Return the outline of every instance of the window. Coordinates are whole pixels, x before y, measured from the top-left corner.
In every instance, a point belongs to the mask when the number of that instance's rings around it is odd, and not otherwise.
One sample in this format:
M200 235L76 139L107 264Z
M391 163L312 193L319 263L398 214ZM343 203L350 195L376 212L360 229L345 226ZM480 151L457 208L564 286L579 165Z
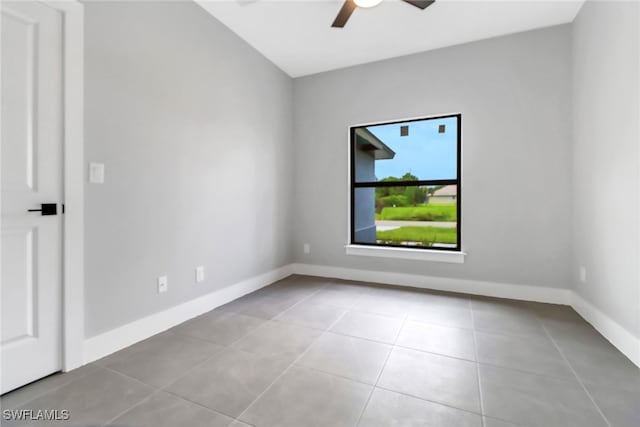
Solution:
M461 251L461 228L460 219L461 207L460 192L461 114L350 127L351 172L350 204L351 208L350 244L362 245L455 251Z

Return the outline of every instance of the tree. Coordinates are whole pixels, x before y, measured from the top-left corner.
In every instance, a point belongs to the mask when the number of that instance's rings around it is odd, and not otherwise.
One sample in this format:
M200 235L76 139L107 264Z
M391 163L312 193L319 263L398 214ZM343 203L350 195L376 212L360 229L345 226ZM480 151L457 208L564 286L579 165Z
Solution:
M403 187L399 187L403 189L398 191L398 187L376 187L376 198L380 198L392 195L399 195L404 193ZM396 177L390 176L379 181L384 182L392 182L401 181L401 179Z
M427 192L427 188L420 186L398 186L396 187L376 187L375 191L376 195L376 211L380 212L383 207L397 205L402 206L411 205L415 206L426 202ZM418 181L418 177L407 172L400 178L392 176L387 177L380 180L382 182L395 182ZM403 196L401 197L389 197L391 196Z
M417 204L422 204L426 201L426 197L427 191L425 187L417 186L408 186L405 190L405 196L410 204L414 206L419 205Z

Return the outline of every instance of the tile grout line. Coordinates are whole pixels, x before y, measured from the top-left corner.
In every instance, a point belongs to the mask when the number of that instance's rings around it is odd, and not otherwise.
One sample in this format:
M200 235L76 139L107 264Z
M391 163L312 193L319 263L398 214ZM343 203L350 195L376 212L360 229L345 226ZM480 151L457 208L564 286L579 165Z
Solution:
M393 348L397 348L405 349L407 348L388 343L382 343L375 341L371 341L373 342L391 347L389 354L386 359L382 369L375 384L372 384L338 374L328 372L321 369L305 366L300 366L303 368L328 375L337 377L364 385L392 392L416 399L477 415L483 415L476 412L461 408L445 403L428 399L410 394L405 392L390 389L376 385L380 377ZM137 382L153 389L152 393L140 402L130 407L112 419L107 422L111 422L120 416L143 403L155 394L162 392L169 394L176 398L198 406L211 412L217 413L237 421L250 425L249 423L240 420L229 414L208 407L181 395L176 394L165 388L170 386L173 382L163 388L159 388L143 382L126 374L105 366L100 366L99 368L107 370ZM427 352L420 350L413 350L423 353L432 354L445 357L450 357L440 354ZM402 330L402 324L396 336L396 341ZM232 350L254 354L244 350L236 349ZM329 333L333 333L327 330L320 334ZM305 356L306 350L300 357ZM341 319L339 318L333 323L336 323ZM469 362L466 358L461 360ZM313 344L313 342L309 345L309 349ZM292 364L296 364L297 358ZM359 339L359 337L349 337ZM530 372L520 371L526 373Z
M160 389L166 391L166 389L172 385L176 382L182 379L196 369L200 367L221 353L228 348L231 348L228 346L219 346L222 348L206 358L199 363L197 363L189 369L185 371L178 377L174 379L166 385L160 387ZM250 333L259 329L259 327L248 333ZM236 341L232 342L235 343ZM207 342L209 341L204 341Z
M152 389L152 392L146 397L139 402L129 407L103 425L106 426L113 421L148 400L153 396L161 392L169 394L174 397L183 400L201 407L209 411L221 414L229 418L234 419L233 417L210 408L171 392L165 389L183 377L181 377L162 387L157 387L146 383L138 379L116 370L105 366L102 366L101 368L127 378ZM219 353L217 352L208 358L207 361ZM191 373L191 370L187 371Z
M218 343L212 343L221 347L221 349L186 371L180 376L164 386L158 387L153 386L128 375L106 366L99 367L126 377L131 379L143 385L150 387L155 390L151 394L139 402L127 409L108 421L105 426L124 414L150 399L153 396L160 392L164 392L170 395L208 410L228 417L235 421L240 421L238 418L219 412L193 401L171 392L167 388L183 378L196 369L208 362L226 349L235 349L231 346L248 335L255 332L266 325L276 317L275 316L270 319L266 319L262 324L243 335L237 339L226 345L222 345ZM278 316L319 292L322 289L326 287L326 284L302 299L283 311ZM179 335L187 336L204 342L211 343L210 341L176 332ZM231 312L230 316L233 315L242 315L242 313ZM215 310L214 309L202 314L205 315Z
M152 388L157 391L163 391L172 394L165 389L184 377L216 356L228 347L199 338L175 332L176 334L206 343L215 345L221 347L221 348L184 372L178 377L172 380L166 385L159 387L149 384L127 374L102 364L100 367L109 371L119 374L135 381L141 384ZM134 355L129 356L124 358L123 361L128 359ZM157 334L148 338L152 338L160 334ZM261 325L254 330L258 329Z
M329 330L324 332L365 341L377 344L390 346L406 350L447 358L458 360L464 362L475 363L481 366L486 366L509 370L530 375L553 379L560 381L570 381L574 377L562 377L544 373L536 372L515 367L483 362L471 359L467 359L457 356L453 356L448 354L436 352L414 347L410 347L399 344L394 344L390 342L378 341L357 336ZM313 369L321 372L330 373L320 369L308 367L309 369ZM353 379L351 380L363 383L364 384L372 385ZM421 399L429 401L429 399L419 398ZM350 379L347 376L342 378ZM334 375L341 376L337 374L331 374ZM478 412L468 411L474 413ZM410 321L414 320L406 319ZM463 410L465 409L459 408L457 408Z
M478 344L476 331L475 326L475 317L474 313L473 304L471 300L469 300L468 303L471 316L472 328L472 333L474 345L474 351L476 372L478 384L478 390L480 403L481 419L482 426L486 427L485 414L484 401L482 391L480 372L480 366L478 354Z
M474 361L446 355L439 353L435 353L403 346L397 344L398 339L406 322L411 321L409 312L402 317L402 322L394 339L393 342L378 341L347 334L340 333L329 330L323 331L325 333L335 334L351 338L363 340L382 345L389 346L390 350L376 381L374 384L368 383L352 378L343 375L325 371L321 369L307 366L303 366L303 368L310 370L337 377L363 385L373 387L372 392L376 388L427 402L476 415L482 417L481 413L476 412L454 406L450 404L428 399L410 394L402 391L390 389L377 384L394 348L404 349L444 357L460 360L466 362L474 362ZM350 312L372 314L397 320L401 318L373 312L366 312L354 310L352 305L352 308L342 308L347 310L344 316ZM339 318L334 324L340 321ZM462 330L468 328L458 328ZM370 394L367 405L371 396ZM450 327L455 329L457 327Z
M243 422L237 417L235 417L229 414L217 411L200 404L185 397L174 393L166 389L185 377L190 373L201 366L220 353L228 349L253 354L251 352L233 347L233 345L245 338L247 336L258 331L274 320L274 319L303 301L319 292L324 286L310 294L270 319L261 319L265 322L258 326L227 345L219 352L217 352L206 360L189 370L183 375L164 387L163 391L194 404L221 414L231 418L235 421ZM231 313L234 315L245 315L242 313Z
M260 324L247 330L245 334L240 337L242 338L263 326L263 324L268 322L270 320L262 318L248 315L242 313L228 312L228 314L216 321L214 324L215 325L219 322L224 321L232 317L238 317L240 316L260 321ZM173 333L186 337L210 343L215 345L227 347L239 340L237 339L228 343L223 343L214 341L210 339L204 338L195 335L188 332L182 332L176 329ZM186 323L197 318L193 318L173 327L170 330L182 327ZM215 309L208 312L204 313L199 317L212 313Z
M277 321L277 318L281 317L284 314L300 304L314 296L329 285L327 283L315 290L315 291L304 297L289 307L283 310L276 315L274 316L270 319L267 321Z
M161 389L141 381L124 373L117 371L106 366L96 365L97 371L93 373L88 373L78 378L46 392L37 396L37 397L19 406L22 407L38 398L50 393L54 392L72 383L90 375L97 374L99 370L104 370L126 378L146 387L153 389L151 393L132 406L128 407L117 415L101 425L106 426L120 416L144 402L161 390Z
M22 407L32 402L37 399L55 391L87 376L92 374L92 372L89 372L82 375L77 378L73 379L58 386L42 392L43 393L38 393L33 397L22 403L15 408L10 409L17 409ZM7 396L14 392L19 390L24 387L28 387L42 380L48 378L47 377L35 381L19 388L6 393ZM90 363L77 368L75 369L80 369L86 366L92 365L96 368L102 368L102 366L95 364L95 362ZM65 372L59 371L61 376L69 373L74 371ZM1 398L0 401L0 406L2 406L1 403Z
M333 373L319 368L300 365L302 368L337 377L367 386L375 386L377 388L427 402L480 416L484 415L480 412L471 410L455 406L449 403L430 399L398 390L390 389L383 386L377 385L360 380L345 376L344 374ZM573 378L563 378L541 374L505 366L485 363L477 363L481 366L488 366L535 376L561 381L568 381ZM474 361L456 358L438 353L434 353L416 349L396 345L395 348L403 349L442 357L455 359L470 363L474 363ZM511 423L511 421L494 416L485 415L486 417ZM388 346L394 348L393 344L373 341L375 343ZM347 336L351 338L361 339L358 337ZM325 333L332 333L330 330Z
M571 382L573 379L573 377L565 377L544 373L535 372L514 367L502 365L491 363L481 362L477 362L478 367L484 366L506 370L528 375L538 377L555 380L562 382Z
M398 394L408 397L437 405L480 416L483 415L479 412L455 406L451 404L429 399L424 397L417 396L406 392L392 389L382 386L370 383L340 374L329 372L318 368L300 365L303 369L309 370L336 377L360 384L365 386L372 387ZM490 418L501 420L506 422L510 422L507 420L503 420L492 415ZM394 347L390 344L384 344L392 348Z
M206 406L189 398L175 393L169 390L159 390L170 395L178 399L182 400L199 407L218 414L222 415L235 421L236 420L234 416L224 412Z
M612 425L591 394L576 371L571 363L546 327L544 322L540 321L541 326L565 362L569 367L574 375L577 381L592 403L598 412L604 420L608 427L612 427Z
M210 412L216 413L224 416L231 419L232 421L236 421L234 416L216 409L211 408L206 406L189 398L175 393L169 390L158 390L178 399L194 405L204 409Z
M134 381L146 387L150 388L154 390L161 390L161 388L144 382L138 379L127 374L114 369L109 367L103 366L102 369L121 376L133 381Z
M186 371L179 377L174 380L170 383L160 388L161 389L172 394L174 394L166 390L169 387L209 361L227 349L239 350L232 346L247 336L258 331L274 320L275 316L270 319L260 319L265 321L260 325L244 334L235 340L225 345L217 343L212 343L223 348L221 349L194 366ZM284 311L286 311L318 292L322 287L311 294L303 298ZM199 338L191 337L211 344L212 342ZM246 314L232 312L231 315L244 315ZM204 314L210 313L216 309L214 309ZM283 310L278 316L284 312Z
M169 395L174 398L199 407L209 412L215 413L229 418L232 422L236 421L233 416L229 415L213 409L184 397L163 389L159 388L155 388L151 394L132 406L123 411L119 414L108 421L103 427L107 427L111 423L123 415L148 401L154 396L160 393L164 393Z
M327 332L338 335L346 337L358 339L377 344L385 344L383 345L393 346L394 344L393 342L374 340L376 339L367 338L343 332L340 332L332 330L328 330ZM347 309L347 313L351 312ZM396 320L400 320L398 319L393 319Z
M333 283L322 285L290 306L268 319L256 318L264 322L227 344L221 344L187 334L179 334L201 341L215 344L221 347L207 358L167 385L157 387L146 383L112 368L94 363L95 368L109 371L132 380L152 389L151 393L107 422L111 423L128 412L149 401L152 397L164 392L178 399L200 407L212 413L223 415L231 419L231 425L235 422L251 425L241 419L253 405L293 368L298 367L326 374L371 387L369 395L357 420L357 425L360 424L374 393L377 388L454 409L481 416L482 427L487 425L485 418L501 419L501 418L485 416L485 410L479 369L483 366L494 366L533 375L568 381L576 379L608 426L612 426L583 382L581 378L543 322L538 318L544 332L543 336L548 337L569 367L573 375L560 378L554 376L488 363L480 363L479 358L478 338L484 333L511 336L511 334L491 331L476 330L475 313L471 300L467 300L471 316L476 370L480 403L480 413L423 398L404 392L389 389L378 385L393 351L406 348L415 351L469 362L470 360L447 355L398 345L399 337L411 318L411 311L406 312L401 318L373 312L361 311L354 309L360 299L376 288L363 287L368 290L361 293L350 307L338 306L322 303L316 303L325 306L331 306L343 311L326 329L303 327L321 332L316 338L312 339L304 351L289 364L280 375L278 375L236 418L208 407L171 392L166 389L196 369L227 350L246 351L231 347L247 336L257 332L271 322L285 322L276 318L304 303L315 304L308 301ZM322 336L330 333L389 346L389 351L373 385L338 374L326 372L321 369L297 365ZM378 341L338 332L331 331L346 315L352 313L363 313L402 320L401 324L392 343ZM37 395L21 404L23 406L42 396L46 395L93 374L89 372ZM466 328L416 320L419 324L434 325L462 330ZM233 315L253 316L239 312L228 312ZM214 309L206 313L212 313Z
M290 365L279 375L241 412L234 420L245 423L241 418L258 400L272 388L274 384L282 378L285 374L291 370L296 364L309 350L318 339L344 317L344 315L349 311L344 310L342 314L324 330L318 336L318 337L314 339L300 355L294 359ZM307 297L310 297L321 290L325 285L317 291ZM284 312L280 313L283 314Z
M243 338L247 335L259 329L271 321L273 319L265 319L264 323L246 333L234 341L228 344L212 343L221 347L220 349L192 368L179 377L170 382L169 384L159 387L146 383L125 373L119 371L106 365L102 365L98 363L92 364L98 371L102 369L116 374L134 381L153 390L150 394L139 402L123 411L114 418L107 422L111 422L118 417L131 410L146 401L159 392L162 391L183 400L187 400L166 390L166 388L182 378L192 371L216 356L227 348L231 348L232 345ZM93 373L88 372L83 375L38 394L22 403L18 407L24 406L43 396L56 391L85 377ZM328 284L324 284L313 292L291 306L286 311L317 294L323 289L327 288ZM176 334L185 336L199 341L211 343L212 342L201 338L175 332ZM217 412L196 402L191 402L210 411ZM331 326L332 326L346 314L348 307L342 314ZM229 315L242 315L242 313L230 312ZM211 313L214 309L206 313ZM224 316L225 319L230 316ZM232 419L235 417L228 416Z
M161 390L156 388L147 396L135 404L122 411L115 416L110 419L106 422L102 424L103 427L107 426L117 419L133 409L140 406L141 405L148 401L154 396L161 392Z
M373 385L356 423L357 427L361 422L363 416L369 404L374 392L383 373L390 357L396 347L396 344L409 316L409 312L407 312L403 318L402 323L396 334L393 344L391 344L391 348L379 373L374 384Z
M418 400L458 411L463 412L470 414L476 415L482 418L483 416L481 413L471 410L455 406L451 404L440 401L433 400L418 396L410 394L406 392L395 390L382 386L377 385L376 388L405 396L413 399ZM490 418L499 419L494 417ZM506 420L501 420L505 421L509 422Z
M200 363L188 370L181 376L162 388L162 390L172 395L207 409L212 410L212 409L190 400L184 397L171 392L167 388L179 381L195 370L203 365L227 349L232 349L238 351L243 351L232 346L247 336L258 331L274 320L282 314L314 295L327 285L323 285L315 291L301 299L288 308L269 319L262 319L265 321L261 324L227 345L222 346L223 348ZM239 416L235 417L218 411L214 411L231 418L235 421L240 421ZM246 314L233 312L232 315L244 315Z

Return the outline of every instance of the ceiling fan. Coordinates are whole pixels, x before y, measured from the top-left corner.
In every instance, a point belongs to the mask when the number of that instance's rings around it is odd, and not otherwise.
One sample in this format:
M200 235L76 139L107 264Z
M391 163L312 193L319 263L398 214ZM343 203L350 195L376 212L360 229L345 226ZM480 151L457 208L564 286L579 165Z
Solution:
M345 1L331 27L338 28L343 28L353 12L357 7L366 8L372 7L377 5L383 0L345 0ZM419 8L423 10L435 2L435 0L401 0L407 3Z

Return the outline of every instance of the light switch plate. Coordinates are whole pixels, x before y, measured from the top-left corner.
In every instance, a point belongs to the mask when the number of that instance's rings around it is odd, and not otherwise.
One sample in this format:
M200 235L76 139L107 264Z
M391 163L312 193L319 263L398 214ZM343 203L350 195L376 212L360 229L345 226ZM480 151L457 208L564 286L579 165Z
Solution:
M200 282L204 281L205 275L203 266L200 266L196 268L196 283L200 283Z
M97 183L101 184L104 183L104 164L91 162L89 165L89 183Z

